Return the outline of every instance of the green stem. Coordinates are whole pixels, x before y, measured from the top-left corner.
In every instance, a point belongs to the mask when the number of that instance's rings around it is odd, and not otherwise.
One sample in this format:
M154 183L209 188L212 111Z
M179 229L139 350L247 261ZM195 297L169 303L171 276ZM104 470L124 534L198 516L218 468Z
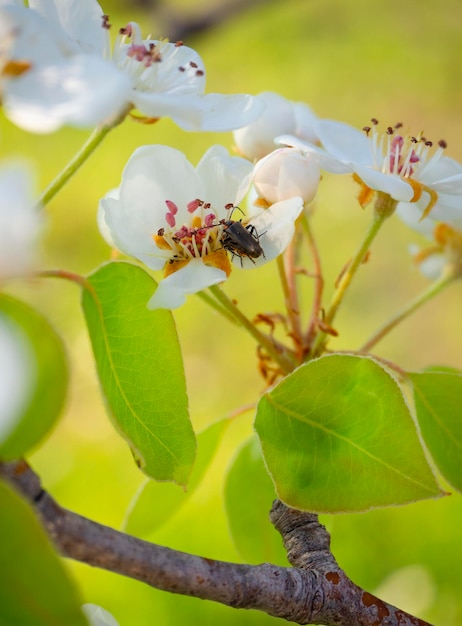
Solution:
M294 363L283 353L284 348L277 345L275 341L266 335L260 332L256 327L226 295L218 285L214 285L208 288L218 301L234 318L240 325L244 327L269 354L285 373L290 373L295 367Z
M387 211L375 210L372 221L361 243L340 280L338 284L330 305L330 307L323 321L326 325L331 326L339 307L352 280L363 262L372 243L386 219L391 215L392 211ZM320 332L317 336L313 344L313 355L316 355L323 345L328 333L324 332ZM394 201L393 209L396 204Z
M294 251L292 247L293 241L289 246L284 254L277 257L277 266L285 300L285 304L291 329L291 336L299 353L302 348L302 337L300 321L300 316L298 299L295 281L295 273L293 265L293 255ZM286 267L286 262L290 266Z
M91 285L88 281L86 277L70 272L63 270L43 270L36 273L37 276L43 278L58 278L66 280L73 282L83 288L89 290L93 289Z
M324 281L322 273L321 259L314 235L308 217L305 212L302 217L302 225L311 251L314 273L314 282L315 280L313 301L309 323L305 337L305 346L310 347L316 332L317 323L319 319L322 306L322 300L324 285Z
M450 284L458 277L456 273L449 271L442 275L439 279L431 283L426 289L399 311L386 323L377 330L365 343L358 352L366 353L382 339L401 322L408 317L415 311L428 301L434 297Z
M214 298L204 291L202 291L195 294L199 297L207 304L217 311L219 313L227 318L231 322L239 326L239 322L235 319L237 318L232 314L225 308L219 303Z
M94 151L113 127L113 125L105 125L95 128L91 135L81 148L66 166L42 193L37 201L37 207L45 207L50 201L75 173Z

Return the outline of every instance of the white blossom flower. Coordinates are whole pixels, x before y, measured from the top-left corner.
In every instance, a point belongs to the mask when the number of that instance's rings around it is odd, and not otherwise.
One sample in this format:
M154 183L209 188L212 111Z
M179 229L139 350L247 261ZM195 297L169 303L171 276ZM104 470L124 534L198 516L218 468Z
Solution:
M353 173L355 178L361 185L360 202L363 206L371 200L375 191L387 194L395 201L416 202L425 194L424 216L434 207L440 193L461 196L462 192L462 166L450 159L442 155L447 142L440 141L435 152L431 153L433 143L422 136L415 137L402 134L401 124L387 128L385 133L381 135L377 132L377 121L372 119L372 126L365 127L362 132L343 123L335 121L321 120L314 126L323 149L294 137L282 136L277 138L278 143L295 147L307 153L314 153L321 168L333 173Z
M396 213L403 222L432 242L429 246L410 245L410 250L413 260L418 266L420 271L428 278L433 280L438 279L447 269L462 276L462 204L459 200L459 210L457 214L454 206L446 213L443 205L437 204L434 210L438 209L438 213L446 218L445 222L438 221L433 214L422 219L422 207L418 206L419 202L414 204L402 202L398 203ZM444 196L443 203L447 200Z
M290 134L310 142L316 142L317 138L314 128L314 124L317 118L308 106L302 103L290 101L274 92L267 91L259 94L259 98L264 102L265 108L259 117L251 123L233 132L235 144L239 153L251 160L262 158L275 149L274 139L279 135Z
M0 280L24 274L32 267L38 251L38 246L43 230L44 221L42 213L34 206L32 177L30 172L24 164L16 163L5 163L0 166Z
M320 179L320 168L315 158L311 154L306 155L293 148L281 148L274 151L256 163L252 180L259 197L270 205L296 196L301 196L306 204L312 201L317 191Z
M164 269L164 277L148 304L149 308L175 308L184 303L187 294L195 293L215 284L223 282L231 272L231 265L227 252L231 253L234 264L245 269L258 266L273 259L285 249L294 234L294 222L303 208L303 199L296 198L276 204L247 223L235 218L238 204L244 197L249 187L252 167L248 160L230 156L223 146L214 146L208 150L195 169L181 152L167 146L155 145L138 148L128 162L123 173L121 185L101 200L99 221L103 224L102 232L109 231L109 241L113 241L121 251L141 261L154 270Z
M0 0L0 31L3 43L0 47L0 77L5 113L19 126L35 132L50 132L67 123L82 126L112 122L132 108L136 108L147 118L154 120L167 115L185 130L231 131L252 121L262 112L263 105L257 98L249 95L205 94L205 72L202 60L194 50L182 45L142 38L138 25L133 22L122 28L110 59L109 20L95 0L30 0L28 9Z

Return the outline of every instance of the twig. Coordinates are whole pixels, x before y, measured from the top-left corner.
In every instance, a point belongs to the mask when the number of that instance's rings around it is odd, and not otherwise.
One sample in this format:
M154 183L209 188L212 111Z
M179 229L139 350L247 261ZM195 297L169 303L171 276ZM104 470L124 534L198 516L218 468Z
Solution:
M10 463L0 464L0 474L10 481L30 501L59 552L64 556L141 581L158 589L170 592L214 601L236 608L254 609L300 624L322 624L329 626L429 626L429 624L381 601L352 583L338 566L329 549L329 535L313 515L290 509L276 500L271 513L271 520L282 536L294 567L286 568L266 564L254 566L222 562L177 551L141 540L97 523L59 506L47 492L42 489L39 478L24 461Z

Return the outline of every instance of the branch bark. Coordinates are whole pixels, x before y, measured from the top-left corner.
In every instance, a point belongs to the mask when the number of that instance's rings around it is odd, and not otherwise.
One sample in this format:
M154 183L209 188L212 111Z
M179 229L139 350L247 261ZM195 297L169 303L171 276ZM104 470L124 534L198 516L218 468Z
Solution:
M254 609L300 624L322 624L329 626L431 626L427 623L382 601L354 584L339 567L330 551L330 537L315 515L291 509L279 501L275 501L269 517L281 535L292 567L288 568L265 564L255 566L223 562L185 553L144 541L107 527L60 507L42 487L39 478L24 461L0 464L0 474L10 482L31 502L56 548L64 556L141 581L161 590L218 602L234 608Z

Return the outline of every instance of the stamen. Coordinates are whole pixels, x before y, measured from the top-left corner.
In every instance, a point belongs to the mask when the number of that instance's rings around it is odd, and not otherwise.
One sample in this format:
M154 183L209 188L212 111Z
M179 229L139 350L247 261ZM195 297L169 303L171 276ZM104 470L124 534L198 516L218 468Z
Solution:
M189 213L193 213L198 207L203 205L204 204L202 200L198 199L195 199L187 204L187 209Z

